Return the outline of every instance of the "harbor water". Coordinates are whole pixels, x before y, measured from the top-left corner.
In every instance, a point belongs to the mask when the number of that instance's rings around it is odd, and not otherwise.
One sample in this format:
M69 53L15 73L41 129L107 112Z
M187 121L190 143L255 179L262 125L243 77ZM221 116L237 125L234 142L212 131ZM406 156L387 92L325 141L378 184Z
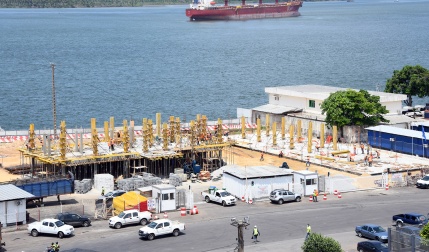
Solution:
M114 116L119 127L123 119L136 120L136 125L141 125L142 118L155 119L155 113L160 112L165 122L171 114L189 123L198 114L204 114L211 120L236 118L236 108L252 108L268 102L264 87L305 84L315 84L383 91L386 80L405 65L420 65L429 69L428 0L354 0L356 1L304 2L300 17L241 21L190 22L184 13L188 5L126 8L52 9L0 9L0 126L5 130L26 130L31 122L38 129L53 128L52 113L52 75L51 64L55 64L55 77L57 121L65 120L68 128L90 128L90 118L97 118L97 128ZM425 104L428 99L415 99L415 104Z

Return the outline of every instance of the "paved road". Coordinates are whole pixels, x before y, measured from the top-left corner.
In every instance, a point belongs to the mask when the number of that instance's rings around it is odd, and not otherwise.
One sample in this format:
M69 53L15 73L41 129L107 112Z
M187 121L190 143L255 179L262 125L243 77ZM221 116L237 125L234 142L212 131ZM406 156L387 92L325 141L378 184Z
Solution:
M41 236L35 238L28 235L24 230L11 232L14 228L8 227L2 237L7 243L7 251L43 251L48 244L55 241L60 241L62 251L111 251L202 251L209 252L233 251L236 245L237 229L230 225L230 218L235 216L238 220L249 215L251 225L258 225L261 235L259 243L253 244L251 239L251 228L245 231L245 251L301 251L301 247L306 230L306 224L310 223L313 231L333 238L340 242L344 251L356 251L356 243L361 240L354 234L354 227L359 224L368 223L379 224L387 228L391 226L391 216L398 213L411 211L425 213L429 212L429 199L427 195L428 191L414 188L392 188L387 191L381 190L344 193L342 199L335 198L332 194L327 201L320 200L316 203L311 203L306 200L300 203L290 203L282 205L275 205L265 201L249 205L240 202L236 207L223 207L219 205L202 203L198 204L199 214L181 217L179 212L169 213L171 219L177 219L186 223L185 233L176 238L168 236L150 241L138 239L138 230L141 226L132 226L117 230L107 227L107 221L95 221L90 228L76 228L76 236L59 240L55 237Z

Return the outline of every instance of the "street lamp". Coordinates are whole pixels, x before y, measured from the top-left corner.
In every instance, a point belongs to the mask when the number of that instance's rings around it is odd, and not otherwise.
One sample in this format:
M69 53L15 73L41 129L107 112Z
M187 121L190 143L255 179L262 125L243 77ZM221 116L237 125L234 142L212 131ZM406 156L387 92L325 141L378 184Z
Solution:
M235 217L231 218L231 225L237 227L238 231L238 239L237 237L238 244L236 250L237 248L238 252L244 252L244 247L243 230L243 226L246 230L250 224L249 220L251 219L247 216L242 220L237 220Z

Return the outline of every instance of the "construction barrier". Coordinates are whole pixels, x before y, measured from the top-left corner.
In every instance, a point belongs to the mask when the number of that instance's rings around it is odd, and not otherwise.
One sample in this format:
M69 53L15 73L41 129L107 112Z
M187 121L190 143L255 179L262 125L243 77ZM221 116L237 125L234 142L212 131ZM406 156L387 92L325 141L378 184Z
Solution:
M342 196L340 192L338 192L338 198L342 198Z
M242 196L241 201L244 202L245 202L245 198L246 197Z
M309 199L310 202L313 202L313 196L310 196Z
M386 184L385 189L385 190L389 190L389 184Z
M338 191L336 190L334 190L334 195L338 195Z
M253 204L253 200L251 199L249 199L248 203L251 204Z
M181 209L181 216L186 216L186 209L187 208L183 207Z
M192 210L193 214L198 214L198 211L197 206L194 206L193 211Z
M327 200L327 197L326 192L323 197L323 200Z

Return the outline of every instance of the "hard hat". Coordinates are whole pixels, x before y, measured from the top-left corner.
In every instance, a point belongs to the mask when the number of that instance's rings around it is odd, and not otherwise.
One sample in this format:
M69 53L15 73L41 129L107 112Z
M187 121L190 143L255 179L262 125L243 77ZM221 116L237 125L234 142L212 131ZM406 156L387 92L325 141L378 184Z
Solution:
M256 228L258 226L255 225L254 227Z

